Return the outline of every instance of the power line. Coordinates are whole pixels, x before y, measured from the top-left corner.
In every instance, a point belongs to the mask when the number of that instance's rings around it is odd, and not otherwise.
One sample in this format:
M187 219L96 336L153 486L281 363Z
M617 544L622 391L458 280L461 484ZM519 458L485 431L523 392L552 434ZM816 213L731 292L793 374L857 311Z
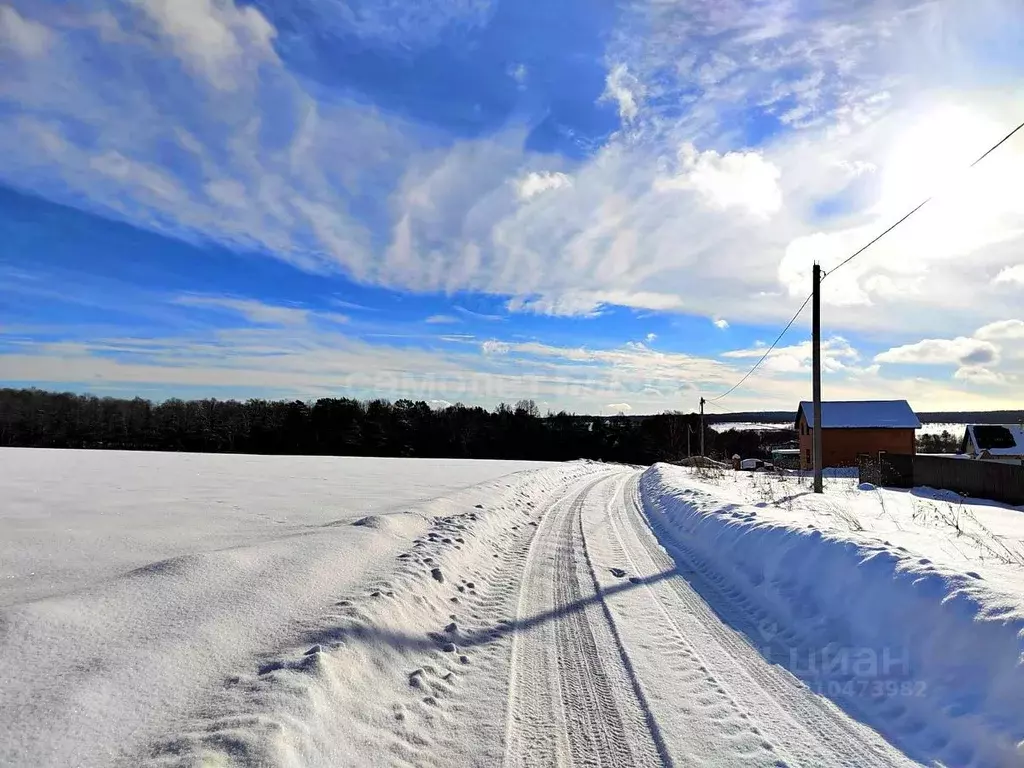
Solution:
M742 385L760 366L775 348L802 312L812 297L813 293L808 295L795 314L786 325L772 344L750 370L734 385L728 390L722 394L704 401L710 403L723 399ZM822 280L833 272L847 264L880 240L916 213L935 197L931 195L870 241L830 270L822 275ZM969 168L973 168L981 162L989 155L1024 128L1024 122L1022 122L970 164Z
M713 406L719 409L723 413L730 413L729 409L714 402L709 400L705 400L705 404Z
M829 274L844 266L862 253L916 213L933 199L934 195L928 197L876 237L830 270L823 278ZM1017 133L1024 128L1024 121L988 149L970 165L969 169L977 165Z
M813 294L809 294L796 312L763 355L747 373L732 387L724 393L708 400L707 402L713 402L722 399L730 394L746 381L763 362L774 349L802 312L810 300Z

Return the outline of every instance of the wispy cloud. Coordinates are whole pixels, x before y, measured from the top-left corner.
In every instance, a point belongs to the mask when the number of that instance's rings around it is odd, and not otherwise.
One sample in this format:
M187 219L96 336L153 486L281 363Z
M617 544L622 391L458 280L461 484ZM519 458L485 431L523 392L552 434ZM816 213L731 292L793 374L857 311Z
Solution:
M172 300L178 305L222 312L238 315L254 324L291 327L307 325L312 319L334 323L348 323L350 318L339 313L263 302L258 300L219 296L191 295L183 295Z
M636 118L639 112L639 103L642 97L642 87L637 78L630 74L626 65L621 63L615 65L609 70L606 80L605 89L601 97L601 101L610 101L617 104L619 115L624 122L631 122Z
M495 62L461 43L502 18L493 2L364 3L356 14L330 2L253 4L224 0L93 0L92 4L24 3L0 6L0 61L6 117L0 124L0 183L194 243L223 245L256 259L275 258L328 282L339 278L406 292L450 295L509 313L452 308L452 317L514 324L606 315L612 306L710 318L741 346L746 326L773 328L788 319L807 293L813 260L830 269L936 188L935 202L824 282L827 325L848 340L864 331L893 335L883 361L944 356L958 365L957 344L996 343L1000 354L959 377L992 387L1015 377L1007 346L973 330L1016 314L1024 232L1024 144L1019 136L966 176L958 172L1024 114L1024 99L1015 88L1024 36L1013 0L974 4L865 0L842 4L629 2L597 36L608 42L588 95L559 91L526 50L510 50ZM510 100L497 118L439 100L397 104L387 83L353 77L320 43L344 39L360 64L415 77L408 63L418 50L473 66ZM226 295L192 299L191 310L235 315L248 323L293 328L345 321L280 299L254 306ZM546 134L573 138L589 130L586 152L568 151ZM837 347L833 358L858 375L872 375ZM803 366L803 350L793 349L775 365ZM620 401L642 406L633 395L593 399L594 408Z
M459 305L455 305L451 308L464 316L479 320L492 321L501 321L507 318L498 314L478 312Z
M22 56L29 58L35 58L44 55L51 46L54 36L48 28L41 24L27 19L20 15L16 9L6 5L0 7L0 41Z
M62 335L49 330L44 339L13 329L0 329L0 383L59 383L97 391L145 390L174 394L198 389L224 396L240 395L258 385L265 394L283 397L337 395L459 401L491 407L498 402L531 397L553 408L589 412L628 409L615 407L626 403L636 412L658 412L670 404L695 403L700 394L725 391L764 349L734 350L719 358L658 351L639 341L606 347L568 346L496 337L479 343L464 335L426 339L411 334L357 335L345 324L323 322L315 310L278 306L243 297L181 302L180 297L169 299L167 308L181 312L223 311L223 317L206 326L193 325L179 333L147 335L84 333ZM980 364L960 365L954 387L907 377L890 380L879 377L877 366L857 367L858 353L842 339L829 339L824 348L831 397L910 396L918 407L964 406L978 403L979 394L962 391L964 382L986 391L989 402L1010 402L1016 391L1013 378ZM793 376L804 378L809 361L808 343L787 347L728 402L735 409L791 407ZM986 333L1010 338L1018 329L1009 322Z

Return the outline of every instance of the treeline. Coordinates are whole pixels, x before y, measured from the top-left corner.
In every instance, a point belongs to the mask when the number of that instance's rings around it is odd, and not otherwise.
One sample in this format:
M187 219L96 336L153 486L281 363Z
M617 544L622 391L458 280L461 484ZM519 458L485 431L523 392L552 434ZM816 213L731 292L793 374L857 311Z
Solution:
M542 416L532 400L500 405L493 411L459 404L436 411L423 402L322 398L314 402L261 400L169 400L155 404L142 398L124 399L26 389L0 389L0 446L309 455L399 456L550 460L592 459L641 464L676 460L699 452L699 419L695 414L667 413L641 418L581 416L564 412ZM713 456L767 457L770 446L794 437L795 432L761 433L746 431L717 432L705 430L706 452Z
M963 433L955 434L945 430L939 434L919 434L916 440L918 453L931 454L949 454L958 453L963 435Z

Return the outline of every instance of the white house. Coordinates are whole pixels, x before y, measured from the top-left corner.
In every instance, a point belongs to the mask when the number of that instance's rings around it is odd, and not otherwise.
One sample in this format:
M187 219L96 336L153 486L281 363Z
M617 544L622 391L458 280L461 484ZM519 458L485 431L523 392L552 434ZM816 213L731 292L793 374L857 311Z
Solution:
M998 425L988 424L966 425L965 434L960 447L960 452L971 458L1013 464L1024 465L1024 426L1017 424Z

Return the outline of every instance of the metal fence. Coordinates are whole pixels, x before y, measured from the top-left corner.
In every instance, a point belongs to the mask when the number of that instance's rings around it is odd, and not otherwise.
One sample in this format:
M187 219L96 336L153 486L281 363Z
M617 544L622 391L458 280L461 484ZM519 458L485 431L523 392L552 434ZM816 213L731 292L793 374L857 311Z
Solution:
M1024 505L1024 467L988 461L936 456L916 456L880 453L876 456L862 455L859 462L859 473L860 481L888 487L904 487L925 486L957 492L968 496L996 501L1013 505Z

